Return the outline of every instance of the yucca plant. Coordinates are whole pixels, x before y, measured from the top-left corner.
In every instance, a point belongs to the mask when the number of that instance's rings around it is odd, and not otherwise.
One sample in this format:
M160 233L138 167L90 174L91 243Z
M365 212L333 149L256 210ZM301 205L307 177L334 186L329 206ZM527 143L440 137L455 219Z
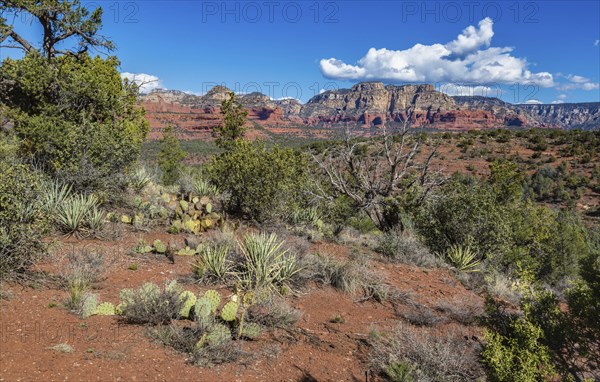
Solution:
M102 209L97 206L92 207L86 215L85 221L85 225L89 228L92 233L97 234L101 230L105 223L106 213Z
M130 173L129 178L129 184L135 191L140 192L153 180L153 176L147 171L145 167L141 166L138 166Z
M213 197L219 195L220 191L217 186L211 184L208 180L204 179L198 179L194 184L194 191L196 195L201 196L206 196Z
M65 199L61 204L57 206L54 217L55 223L61 231L67 235L85 236L85 235L89 234L88 225L88 218L94 209L98 207L98 199L93 195L82 195L73 195Z
M291 213L289 217L290 222L294 224L300 224L304 223L309 224L316 226L322 224L321 215L319 211L316 207L308 207L308 208L296 210Z
M197 260L192 265L195 274L201 278L207 278L223 282L230 273L232 266L231 262L227 259L230 249L230 245L203 245L199 247Z
M56 181L48 181L42 186L41 201L44 210L50 214L54 214L57 210L59 206L63 204L65 200L71 196L72 186L67 184L62 184Z
M453 266L460 271L467 272L475 272L479 271L477 268L481 261L477 259L477 255L470 247L456 244L450 246L446 253L446 257Z
M245 260L242 264L242 269L239 276L242 282L249 288L272 287L286 283L295 275L300 271L295 257L287 254L289 252L282 248L284 241L279 241L275 234L269 234L262 233L258 234L246 234L243 241L238 241L239 247L243 255Z

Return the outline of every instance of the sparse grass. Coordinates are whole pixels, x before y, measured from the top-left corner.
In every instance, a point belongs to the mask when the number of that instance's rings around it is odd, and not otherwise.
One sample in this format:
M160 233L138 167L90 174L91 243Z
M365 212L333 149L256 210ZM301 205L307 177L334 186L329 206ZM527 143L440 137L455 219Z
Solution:
M68 254L62 263L60 273L63 287L68 291L69 296L65 303L66 307L77 314L83 314L86 301L90 303L88 294L94 284L98 282L105 272L105 258L103 254L84 249L78 252L72 252Z
M372 350L370 359L373 366L382 375L393 381L408 381L421 382L440 381L457 382L481 380L484 376L482 368L478 361L479 343L465 341L462 335L450 333L443 333L433 329L417 328L404 324L399 324L394 331L388 334L380 334L371 339Z
M439 261L424 245L420 243L418 239L411 235L394 230L383 234L378 239L375 250L383 256L387 261L416 265L422 267L435 267L439 265Z
M60 353L72 353L76 350L70 345L65 343L61 343L47 348L53 350Z
M388 285L384 283L382 275L369 267L368 263L362 259L353 259L342 261L320 254L308 256L305 265L306 270L304 278L314 281L322 285L328 285L338 290L352 294L361 294L360 301L371 300L381 302L387 299L390 293Z
M474 297L469 297L463 296L459 297L455 296L453 299L440 301L435 304L435 309L441 312L451 319L464 325L474 325L480 317L484 314L484 310L483 303L479 301Z
M262 296L251 306L247 309L247 321L257 323L268 328L285 328L293 326L299 321L301 314L299 311L290 306L288 302L282 297L277 294L268 292L267 294Z

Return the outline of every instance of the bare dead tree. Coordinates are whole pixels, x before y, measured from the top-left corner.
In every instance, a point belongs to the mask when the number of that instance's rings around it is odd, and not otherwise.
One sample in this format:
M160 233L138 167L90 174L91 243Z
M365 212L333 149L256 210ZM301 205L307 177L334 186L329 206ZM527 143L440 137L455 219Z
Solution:
M406 117L402 125L395 128L384 125L378 133L366 141L356 139L347 125L343 143L327 149L323 153L311 155L327 180L330 190L318 187L314 194L317 198L332 200L336 195L344 195L351 199L357 207L364 211L379 229L386 231L398 227L403 231L404 227L398 215L401 209L421 205L433 187L442 184L445 179L440 169L432 169L432 160L436 155L439 143L433 142L428 153L421 152L426 142L423 134L418 134L419 130L411 128L410 117Z

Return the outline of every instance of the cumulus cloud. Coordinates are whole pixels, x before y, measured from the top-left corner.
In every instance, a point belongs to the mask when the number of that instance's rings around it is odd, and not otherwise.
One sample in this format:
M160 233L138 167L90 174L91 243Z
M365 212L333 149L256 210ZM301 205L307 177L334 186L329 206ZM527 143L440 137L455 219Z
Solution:
M542 104L544 103L539 100L535 99L532 99L525 101L524 104Z
M451 96L475 96L494 97L499 98L502 94L502 89L498 87L494 87L479 85L467 85L461 84L447 83L439 86L439 91Z
M554 86L553 76L547 72L535 73L529 70L527 60L510 55L513 49L509 47L490 47L493 34L493 21L488 17L479 22L478 26L469 26L454 40L446 44L423 45L419 44L404 50L395 50L371 48L354 66L335 58L320 59L320 68L323 75L328 78L346 80L379 80L395 82L490 83L529 83L544 87Z
M600 83L594 82L588 78L582 76L574 75L569 74L564 77L570 82L558 85L556 89L563 91L579 89L580 90L587 90L587 91L599 89L600 87Z
M125 78L137 84L140 88L140 92L144 94L150 93L152 90L162 88L162 84L159 78L156 76L143 73L135 73L123 72L120 77Z

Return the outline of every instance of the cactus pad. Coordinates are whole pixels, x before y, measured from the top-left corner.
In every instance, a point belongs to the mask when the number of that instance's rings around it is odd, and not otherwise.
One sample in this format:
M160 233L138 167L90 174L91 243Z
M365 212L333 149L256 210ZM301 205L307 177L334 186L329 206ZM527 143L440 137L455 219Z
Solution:
M177 253L177 255L182 256L192 256L196 254L196 250L188 247L187 247L180 249Z
M213 314L217 312L216 311L220 303L221 299L221 297L219 293L215 290L207 290L204 295L205 299L206 297L210 303L211 311Z
M206 212L210 214L212 211L212 209L213 207L211 203L207 203L205 207Z
M128 215L122 215L121 218L121 222L127 224L131 224L132 220L131 219Z
M166 253L167 247L166 245L159 240L158 239L153 242L153 244L154 250L158 253Z
M96 307L95 314L98 315L115 315L116 313L116 309L114 305L112 303L108 302L104 302L102 303Z
M243 337L251 339L255 339L256 338L260 335L262 330L261 326L255 323L247 323L243 328L242 333L241 333Z
M226 344L227 342L231 340L232 336L230 329L225 325L218 323L211 326L205 338L206 342L209 346L218 346Z
M191 309L195 306L196 302L197 299L195 294L189 291L183 291L180 295L179 297L181 301L185 301L185 302L181 309L179 313L181 317L188 318L189 318L190 313Z
M239 305L237 302L233 301L228 301L223 307L221 311L221 318L225 321L230 322L235 320L237 316Z

